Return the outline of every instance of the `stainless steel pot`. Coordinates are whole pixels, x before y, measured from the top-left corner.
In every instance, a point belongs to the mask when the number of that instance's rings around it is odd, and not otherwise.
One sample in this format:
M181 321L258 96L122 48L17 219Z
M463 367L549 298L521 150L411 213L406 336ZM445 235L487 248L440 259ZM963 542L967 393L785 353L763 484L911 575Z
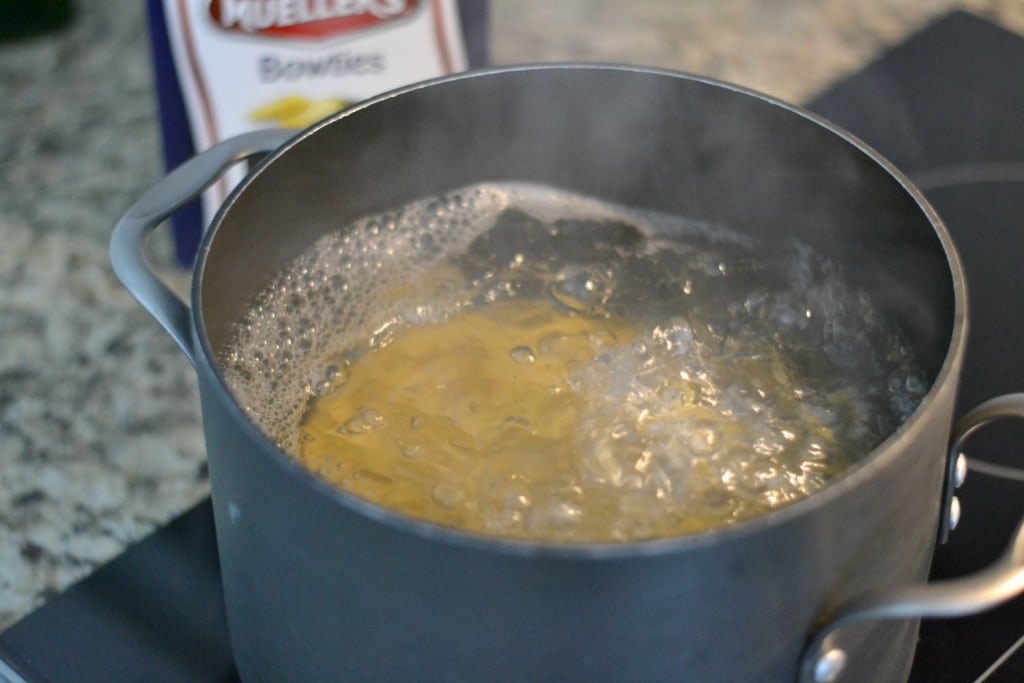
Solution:
M920 616L968 613L1000 602L1024 589L1024 531L994 568L954 583L924 586L934 543L950 527L961 439L997 416L1024 416L1024 394L1005 396L972 412L950 434L954 401L965 348L967 321L964 274L949 235L932 208L901 173L855 138L808 112L733 86L670 72L612 66L554 65L489 71L431 81L375 98L301 132L259 131L230 140L187 162L144 196L119 223L112 241L112 260L119 277L180 345L199 375L218 540L232 642L240 674L247 681L824 681L903 681L908 675ZM524 180L716 223L770 239L794 235L838 260L902 325L934 382L922 404L900 429L828 489L763 518L701 535L627 544L558 546L482 538L409 519L332 488L307 473L259 432L229 394L216 358L245 304L277 270L325 233L358 216L482 180ZM189 308L149 271L140 253L145 234L237 161L270 151L225 202L201 244Z

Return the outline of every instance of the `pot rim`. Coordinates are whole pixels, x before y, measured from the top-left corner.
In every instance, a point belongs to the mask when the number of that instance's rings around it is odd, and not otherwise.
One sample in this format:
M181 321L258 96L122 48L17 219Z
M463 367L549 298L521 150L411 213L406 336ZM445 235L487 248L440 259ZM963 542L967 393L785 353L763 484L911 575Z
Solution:
M435 78L388 91L343 110L303 130L260 161L230 193L215 214L199 245L191 285L191 322L197 366L213 375L217 399L223 403L248 436L262 443L270 458L281 467L283 476L295 476L319 495L325 496L348 511L425 540L437 540L467 549L523 556L539 556L595 560L671 554L733 542L783 526L871 481L877 472L891 466L897 457L895 443L920 430L938 392L948 385L964 355L967 335L967 286L962 263L949 232L936 211L906 174L861 139L821 116L806 109L752 89L711 78L669 69L610 63L566 62L525 64L488 68ZM266 438L233 397L211 347L204 320L201 293L207 258L221 222L239 197L269 165L320 130L377 104L422 89L473 78L499 78L505 74L555 70L603 70L677 78L728 90L779 107L835 135L865 155L898 183L925 215L941 244L951 275L954 301L952 331L944 360L930 388L914 411L883 441L820 491L758 517L699 533L624 542L574 542L564 543L508 538L464 531L411 517L343 490L319 478Z

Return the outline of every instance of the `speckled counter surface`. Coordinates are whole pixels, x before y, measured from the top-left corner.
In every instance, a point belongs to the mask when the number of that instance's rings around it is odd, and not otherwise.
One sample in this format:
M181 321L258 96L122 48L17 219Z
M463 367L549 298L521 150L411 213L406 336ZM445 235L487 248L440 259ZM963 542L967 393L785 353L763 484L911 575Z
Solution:
M188 362L115 280L106 254L109 233L122 212L162 174L143 3L133 0L81 0L74 25L61 32L0 47L0 293L0 630L207 494L204 452L195 382ZM953 8L964 8L1024 34L1024 4L1018 0L860 0L821 2L817 0L673 0L618 2L599 0L492 0L492 63L564 60L620 61L675 68L725 79L793 101L801 101L834 80L857 69L935 17ZM178 289L187 288L188 276L171 268L166 241L157 238L152 259Z

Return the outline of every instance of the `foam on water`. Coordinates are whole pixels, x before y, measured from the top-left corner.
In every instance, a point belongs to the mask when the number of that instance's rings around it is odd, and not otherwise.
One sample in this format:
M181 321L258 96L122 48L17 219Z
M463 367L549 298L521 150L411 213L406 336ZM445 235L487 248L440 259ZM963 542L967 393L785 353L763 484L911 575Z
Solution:
M488 485L468 487L455 476L439 475L421 483L423 503L412 514L483 533L562 540L626 540L690 532L753 517L813 493L888 436L919 402L927 387L897 329L843 275L838 266L802 244L762 245L734 232L672 216L627 208L533 184L478 184L360 220L324 237L268 286L244 316L222 361L231 388L252 419L287 452L302 453L303 419L318 397L339 394L363 357L402 343L410 329L458 322L461 316L511 302L540 301L585 325L584 342L559 335L510 342L504 356L525 370L554 357L567 362L564 385L551 388L586 399L572 404L572 446L579 458L555 483L535 481L510 465L479 473ZM351 408L339 424L338 465L319 474L368 498L393 479L390 471L344 467L345 448L389 428L387 415L371 399ZM410 437L395 446L397 472L420 472L434 454ZM537 432L536 421L511 412L497 427L503 438ZM452 472L480 460L469 438L443 457L465 458ZM433 429L432 416L419 416L401 433Z
M395 211L367 217L321 238L263 291L244 314L222 359L229 385L250 417L287 452L297 451L298 423L309 397L323 393L342 380L353 350L381 345L400 324L437 320L459 304L452 297L462 284L460 275L444 262L449 254L461 251L482 230L493 223L510 202L508 192L501 187L481 185L410 204ZM423 290L437 293L434 298L415 296Z

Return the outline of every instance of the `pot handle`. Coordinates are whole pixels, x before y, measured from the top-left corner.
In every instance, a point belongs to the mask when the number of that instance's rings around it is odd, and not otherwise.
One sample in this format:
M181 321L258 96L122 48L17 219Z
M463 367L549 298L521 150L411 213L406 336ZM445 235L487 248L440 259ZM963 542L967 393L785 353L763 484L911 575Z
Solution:
M1024 519L1016 528L1011 542L1000 558L990 566L969 576L888 590L866 595L839 606L809 642L802 655L799 677L800 683L838 683L847 658L846 654L835 642L834 633L839 627L851 622L881 619L913 619L925 617L951 617L966 616L992 608L1024 592ZM951 492L964 480L966 460L960 451L964 440L981 427L995 420L1011 417L1024 419L1024 392L996 397L980 404L964 416L955 426L949 448L942 526L939 533L944 537L955 526L959 506Z
M232 165L253 156L274 150L294 135L296 131L281 129L261 129L230 138L206 150L179 166L146 192L123 216L113 231L110 246L110 258L116 275L135 298L167 331L191 362L195 366L190 339L190 314L188 305L169 289L151 269L144 255L145 240L149 232L212 184Z

